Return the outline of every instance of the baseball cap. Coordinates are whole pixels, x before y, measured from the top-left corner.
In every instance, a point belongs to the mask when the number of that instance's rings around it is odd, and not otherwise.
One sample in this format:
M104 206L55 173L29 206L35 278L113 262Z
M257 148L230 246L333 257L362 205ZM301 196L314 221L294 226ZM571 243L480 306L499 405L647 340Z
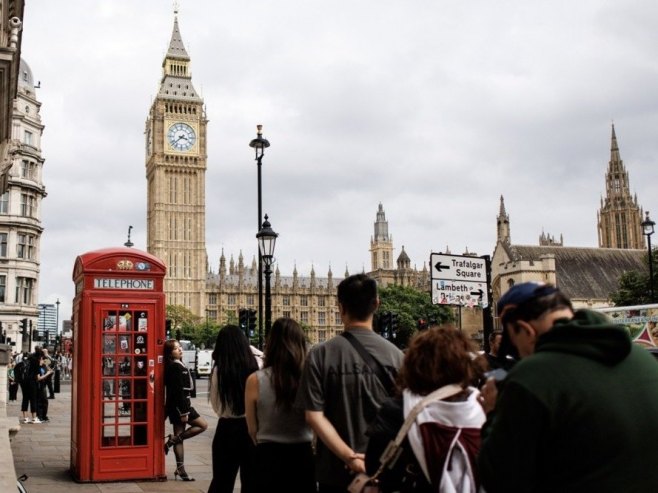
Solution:
M502 319L506 313L516 308L520 305L528 301L555 293L559 290L553 285L540 282L527 282L516 284L509 289L500 299L497 304L497 310L498 316Z

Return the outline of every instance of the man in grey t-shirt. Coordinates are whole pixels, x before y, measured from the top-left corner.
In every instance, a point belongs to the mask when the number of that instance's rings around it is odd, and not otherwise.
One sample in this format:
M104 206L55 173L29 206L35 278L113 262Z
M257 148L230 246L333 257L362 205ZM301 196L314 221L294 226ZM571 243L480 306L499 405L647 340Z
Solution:
M345 492L353 474L357 472L365 472L364 455L367 444L366 430L382 403L389 395L387 388L346 338L342 336L338 336L313 348L310 352L304 367L296 404L305 410L306 420L319 438L316 458L319 493ZM399 349L372 330L373 315L379 305L376 282L363 273L345 278L339 285L337 291L338 304L343 325L385 369L393 380L401 364L403 355Z

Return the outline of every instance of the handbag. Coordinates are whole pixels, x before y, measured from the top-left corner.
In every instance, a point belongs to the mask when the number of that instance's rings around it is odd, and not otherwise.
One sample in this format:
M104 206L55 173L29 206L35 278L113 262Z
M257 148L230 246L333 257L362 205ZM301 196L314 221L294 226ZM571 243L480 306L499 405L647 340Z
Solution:
M457 394L463 390L462 386L455 384L450 384L436 390L429 394L416 404L411 410L397 434L395 439L390 442L379 459L380 465L376 472L372 476L362 473L357 474L348 487L349 493L378 493L381 491L378 479L387 467L392 466L398 458L401 452L401 445L410 429L417 416L422 410L426 406L432 402L444 399Z

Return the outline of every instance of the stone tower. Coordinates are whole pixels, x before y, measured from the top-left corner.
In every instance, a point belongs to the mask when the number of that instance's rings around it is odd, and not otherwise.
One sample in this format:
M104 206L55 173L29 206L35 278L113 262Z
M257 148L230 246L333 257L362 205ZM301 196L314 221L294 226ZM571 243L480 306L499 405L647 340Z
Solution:
M376 220L374 224L374 235L371 239L371 244L370 248L371 256L371 271L375 271L381 269L393 269L392 259L393 255L393 248L392 237L388 232L388 223L386 219L382 204L380 202L376 216Z
M207 167L206 132L207 123L203 100L193 86L190 68L190 58L184 46L180 33L177 17L175 17L170 43L162 65L163 72L158 93L150 109L145 128L147 195L147 251L162 260L168 266L165 282L166 303L185 306L197 315L203 315L206 306L205 298L207 267L207 258L205 240L205 174Z
M611 150L611 156L606 174L606 196L601 198L601 207L597 214L599 247L626 249L645 249L645 242L641 226L643 212L637 201L637 196L631 196L629 185L629 178L620 155L614 125L612 125Z

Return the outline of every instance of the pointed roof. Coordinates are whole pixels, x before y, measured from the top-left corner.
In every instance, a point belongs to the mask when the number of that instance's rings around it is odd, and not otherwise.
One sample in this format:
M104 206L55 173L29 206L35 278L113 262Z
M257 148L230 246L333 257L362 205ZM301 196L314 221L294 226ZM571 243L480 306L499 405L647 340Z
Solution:
M506 212L503 195L501 193L500 200L499 217L502 218L507 218L508 216Z
M191 59L184 46L180 32L177 16L175 16L173 29L167 53L162 63L163 71L163 76L160 83L160 87L158 95L161 98L200 103L204 102L195 89L192 83L191 71L189 67Z
M619 149L616 135L614 123L612 124L611 137L611 160L619 160L620 156L619 153Z
M177 15L174 19L174 24L172 34L167 53L167 58L172 58L176 59L189 61L190 58L184 46L180 32L178 22Z
M397 260L398 263L403 262L410 262L410 258L406 252L403 244L402 249L402 250Z

